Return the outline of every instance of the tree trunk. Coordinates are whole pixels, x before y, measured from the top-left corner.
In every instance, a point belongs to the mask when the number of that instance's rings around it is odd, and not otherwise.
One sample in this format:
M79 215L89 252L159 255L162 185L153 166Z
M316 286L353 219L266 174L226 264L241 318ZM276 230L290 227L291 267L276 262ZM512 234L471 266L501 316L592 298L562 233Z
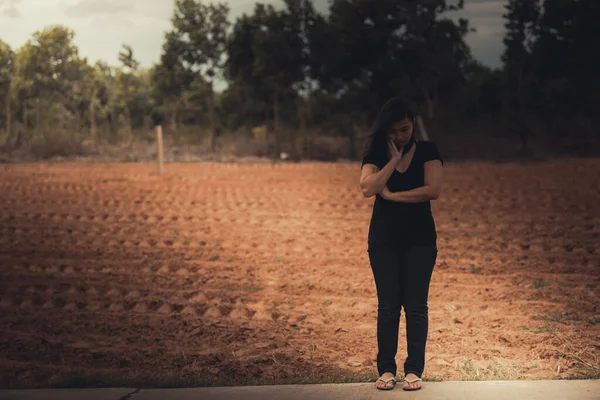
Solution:
M90 101L90 134L91 138L95 140L96 138L97 133L97 129L95 115L95 101L94 101L96 97L96 90L95 88L92 97Z
M423 94L425 98L427 108L426 109L427 115L430 120L433 119L433 101L430 94L426 89L423 89Z
M214 105L213 84L212 81L209 84L209 92L208 96L209 108L210 132L210 150L214 153L216 149L216 135L215 126Z
M35 117L35 124L34 129L39 129L40 111L39 101L37 105L36 104Z
M21 129L17 129L16 141L15 142L14 147L17 148L21 145L23 141L23 137L25 132L28 128L28 123L27 116L28 118L27 109L27 104L24 100L23 105L23 128Z
M356 155L356 141L357 127L353 126L349 133L348 154L348 159L353 160L355 159Z
M65 119L66 107L61 102L60 107L59 114L59 129L62 131L64 131L65 127Z
M303 143L302 156L308 157L309 151L309 146L308 133L306 129L306 114L307 104L302 103L299 109L300 113L299 112L300 122L300 135L303 139Z
M431 112L430 110L431 117L429 118L433 119L434 115L434 111L437 105L438 101L438 83L437 79L435 79L433 85L433 98L431 106Z
M131 117L131 113L129 107L126 107L126 111L127 125L129 133L132 133L133 131L132 121Z
M129 145L130 147L134 142L135 137L132 123L131 115L130 111L129 106L126 106L125 109L126 114L126 118L127 130L130 136Z
M11 136L11 109L10 94L10 90L7 90L5 102L5 107L6 125L7 137L10 138Z
M24 129L27 129L28 127L28 123L27 116L28 118L27 111L27 106L25 102L23 102L23 121Z
M174 106L171 111L171 116L169 124L169 128L173 131L176 131L177 129L177 106Z
M275 157L278 158L280 157L281 148L280 143L279 119L279 98L278 91L279 90L275 89L273 98L274 104L273 103L274 117L274 126L275 148Z
M108 116L109 123L110 137L109 142L113 144L117 142L118 130L114 116L113 112L109 109Z
M529 154L529 142L528 144L529 134L528 127L525 116L523 78L523 69L519 67L518 84L518 106L518 116L519 126L517 127L519 134L521 147L519 152L523 155Z
M312 132L307 127L306 131L307 151L307 157L310 158L312 157L313 149L313 139ZM312 111L311 92L309 91L306 101L306 111L305 118L306 118L310 119L312 115Z
M269 129L270 123L269 125L270 120L270 116L267 108L265 111L264 118L266 119L264 120L265 132L265 138L267 141L271 139L270 135L271 137L272 130Z

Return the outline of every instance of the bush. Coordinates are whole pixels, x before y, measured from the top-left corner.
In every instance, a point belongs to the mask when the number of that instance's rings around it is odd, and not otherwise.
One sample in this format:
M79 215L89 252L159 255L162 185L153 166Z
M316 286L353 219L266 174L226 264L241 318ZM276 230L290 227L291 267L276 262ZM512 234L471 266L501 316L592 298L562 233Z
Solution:
M77 134L63 131L55 131L51 133L43 133L32 137L29 142L29 150L37 159L47 159L58 156L62 157L77 156L82 156L86 155L85 147L84 147L80 138L78 138Z
M340 158L346 158L347 156L349 144L349 139L344 137L316 136L312 142L310 152L310 158L319 161L334 161Z
M233 155L239 157L251 156L262 157L269 157L273 154L274 144L272 140L262 139L253 139L252 137L237 135L238 136L230 135L224 135L218 138L218 142L220 145L220 151L225 154Z

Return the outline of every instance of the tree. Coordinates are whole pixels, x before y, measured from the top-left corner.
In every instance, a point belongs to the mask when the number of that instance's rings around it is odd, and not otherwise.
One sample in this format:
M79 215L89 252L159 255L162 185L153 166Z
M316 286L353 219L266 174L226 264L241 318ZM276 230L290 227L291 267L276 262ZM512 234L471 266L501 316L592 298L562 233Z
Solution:
M132 72L136 71L141 64L135 59L133 54L133 50L130 45L122 45L123 49L120 53L118 57L120 62Z
M462 1L455 6L448 6L444 0L429 0L416 2L408 0L333 0L327 24L317 23L315 29L323 39L315 42L312 54L313 71L318 78L320 89L337 101L349 140L350 156L354 157L356 133L374 119L382 104L391 97L401 94L414 100L419 105L423 105L428 117L433 118L438 101L445 93L450 98L456 87L465 84L464 72L471 59L470 51L463 38L469 32L468 21L461 19L457 22L445 17L445 13L462 8Z
M116 102L116 73L114 68L104 62L98 61L94 67L93 89L92 90L93 95L90 105L90 127L93 138L93 131L96 121L103 121L108 123L108 127L110 140L116 140L117 136L117 116L118 112Z
M269 92L261 80L255 75L255 61L256 57L254 49L255 36L262 28L264 16L267 12L274 12L273 7L257 3L252 15L243 15L236 20L231 33L228 39L227 48L228 57L225 66L225 76L229 85L223 96L224 103L233 113L235 117L228 122L232 123L237 119L239 125L251 124L253 126L264 123L268 126L269 113L272 103ZM252 101L248 101L251 97Z
M243 16L236 21L228 46L229 52L227 67L227 74L231 82L248 91L253 92L255 101L270 99L272 107L275 154L278 155L281 149L281 110L282 100L294 105L295 113L299 112L296 100L301 92L306 94L311 84L310 62L310 31L316 17L312 2L307 0L285 0L285 9L277 10L271 5L256 4L253 16ZM292 139L292 152L296 153L294 137Z
M592 0L543 0L543 12L539 21L537 39L533 47L534 69L538 84L539 96L534 103L541 106L538 112L548 124L548 131L561 134L568 130L573 135L580 132L597 133L600 126L600 119L596 111L600 105L600 52L596 44L600 34L600 27L595 20L600 13L600 2Z
M172 18L173 27L172 40L179 42L176 47L183 49L182 57L188 70L197 74L208 87L207 99L209 111L210 127L210 147L213 152L216 147L216 138L214 92L213 88L215 79L222 78L226 52L229 7L223 3L205 5L201 0L176 0L174 14Z
M535 79L535 72L533 68L533 47L537 36L540 13L540 7L539 0L510 0L505 6L507 11L504 15L506 32L503 41L506 47L502 56L505 71L508 81L508 101L510 114L509 119L514 122L514 126L521 140L521 153L529 154L529 138L533 135L526 117L532 111L527 100L528 94L532 92Z
M127 129L130 133L133 131L132 122L131 109L133 105L133 102L136 97L137 93L140 89L141 85L139 78L136 74L140 64L134 57L132 48L127 45L123 45L123 49L118 56L119 60L122 64L122 68L118 69L116 73L116 86L115 99L120 108L124 112Z
M89 79L87 83L89 102L89 119L90 137L96 140L98 136L97 127L97 120L96 111L99 105L99 94L104 90L106 90L106 83L101 68L102 63L98 62L95 67L93 67L89 75Z
M177 129L177 124L178 118L181 114L182 98L184 91L189 90L195 74L185 68L183 59L184 49L181 41L177 40L177 36L172 32L165 34L165 42L163 46L160 63L154 67L151 73L152 87L153 98L159 109L157 112L162 115L166 113L170 114L169 122L171 128Z
M75 87L82 80L86 70L87 60L79 57L77 48L73 43L74 32L69 29L61 26L51 26L39 32L34 33L33 38L20 48L16 56L14 80L14 88L19 104L22 109L24 122L27 127L29 109L34 111L36 127L53 125L61 128L65 127L66 116L73 116L76 101L74 97L78 92Z
M8 137L10 138L11 134L11 83L13 78L15 59L15 54L8 45L0 39L0 99L4 99L5 113L5 126Z

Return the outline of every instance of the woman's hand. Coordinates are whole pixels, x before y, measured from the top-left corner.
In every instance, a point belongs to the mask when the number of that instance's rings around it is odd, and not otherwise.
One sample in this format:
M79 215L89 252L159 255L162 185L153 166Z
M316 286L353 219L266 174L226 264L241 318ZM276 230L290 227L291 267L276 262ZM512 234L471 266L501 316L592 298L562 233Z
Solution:
M391 159L396 162L398 162L401 160L402 156L399 151L394 142L393 141L388 139L388 148L390 155Z
M387 186L384 186L383 190L380 193L381 197L386 200L392 200L392 193L388 188Z

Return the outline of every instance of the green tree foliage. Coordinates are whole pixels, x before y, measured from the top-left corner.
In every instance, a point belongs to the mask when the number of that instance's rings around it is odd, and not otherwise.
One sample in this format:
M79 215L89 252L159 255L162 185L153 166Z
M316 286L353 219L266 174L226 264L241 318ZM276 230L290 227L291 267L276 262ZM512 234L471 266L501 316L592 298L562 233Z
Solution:
M507 80L508 117L513 122L512 129L517 132L521 140L521 152L529 152L528 142L532 133L528 117L533 108L531 107L533 96L536 72L533 66L534 59L533 48L538 32L540 13L540 5L538 0L509 0L505 7L507 11L504 15L506 32L504 39L505 49L502 58L504 63Z
M539 95L536 102L540 107L538 114L543 120L548 122L547 127L550 131L564 136L565 132L595 134L600 130L600 119L596 111L600 105L600 50L597 44L600 37L600 27L596 20L600 14L600 2L592 0L545 0L533 48L534 64L532 68L536 77Z
M163 120L168 116L166 122L172 130L177 130L184 109L183 106L185 104L184 93L190 90L193 81L195 77L193 73L185 67L183 56L184 52L184 47L182 43L172 31L166 34L160 61L151 71L152 91L152 96L156 105L155 113L158 115L155 122L159 122Z
M551 143L562 143L561 139L572 139L597 134L600 120L594 111L600 103L599 89L600 52L595 44L600 37L600 29L594 21L600 13L600 3L592 0L509 0L506 6L505 22L506 32L504 39L505 49L503 54L505 87L504 94L505 100L503 105L507 119L513 122L512 130L519 135L523 151L529 151L528 143L535 134L533 126L538 126L544 136L555 136Z
M392 96L402 95L411 99L433 132L440 131L440 136L473 122L488 127L482 135L494 133L516 135L524 152L529 152L533 138L553 135L552 143L561 143L560 138L593 138L600 129L600 115L594 111L600 106L600 46L600 25L595 22L600 12L600 2L593 0L505 0L505 34L501 68L491 69L475 61L464 39L473 30L467 20L452 17L454 12L463 8L463 1L429 0L331 0L328 14L317 14L311 0L284 0L281 7L257 2L253 10L230 23L228 5L200 0L174 0L171 30L166 31L159 62L149 68L142 67L131 46L123 45L118 54L119 66L99 62L92 66L78 54L71 29L54 25L35 33L27 43L14 51L0 40L0 121L16 146L39 134L52 137L53 132L76 131L98 140L140 139L139 131L149 131L153 124L165 124L168 134L175 134L184 127L210 127L210 149L215 150L218 130L251 132L257 126L267 132L269 151L276 154L287 149L313 156L320 135L343 137L348 145L346 156L356 158L358 145L382 104ZM215 87L227 83L224 92L215 94Z
M465 84L464 70L471 61L470 51L463 39L469 30L467 21L461 19L456 23L445 15L462 7L462 3L450 6L443 0L431 0L418 2L402 0L383 0L375 2L363 0L333 0L328 21L316 23L315 31L323 40L317 41L313 54L312 65L323 91L333 107L339 107L339 115L335 119L335 125L350 138L350 156L354 157L356 131L365 129L383 103L392 96L402 95L411 98L432 118L441 96L447 94L449 99L459 85Z
M281 147L281 116L286 113L288 121L298 117L298 104L303 102L301 95L306 94L310 87L311 75L309 59L310 55L311 39L310 31L317 17L312 2L305 0L286 0L284 9L278 11L271 5L256 4L253 16L243 16L236 22L228 44L229 55L227 65L227 76L232 87L225 97L229 104L244 103L244 97L251 96L255 101L247 109L253 116L252 120L257 121L267 115L272 115L272 128L274 135L275 154L279 154Z
M33 38L17 51L14 78L14 91L26 126L32 126L38 129L46 128L63 129L68 125L72 127L76 125L77 109L83 92L82 85L86 79L87 67L87 60L79 57L77 48L73 43L74 32L62 26L54 26L33 34Z
M197 74L200 79L196 80L203 83L207 86L206 95L206 100L208 104L210 124L210 146L213 151L216 145L216 128L214 94L214 80L222 77L226 53L229 8L225 3L207 4L199 0L176 0L174 14L172 18L173 29L170 40L178 42L177 46L182 50L182 58L185 68Z
M124 116L124 124L131 133L135 127L148 127L149 109L151 108L150 99L150 72L143 70L139 70L140 63L134 58L133 52L130 46L124 45L122 50L119 54L119 59L122 64L122 68L117 69L115 77L115 84L114 101L117 109L117 113Z

